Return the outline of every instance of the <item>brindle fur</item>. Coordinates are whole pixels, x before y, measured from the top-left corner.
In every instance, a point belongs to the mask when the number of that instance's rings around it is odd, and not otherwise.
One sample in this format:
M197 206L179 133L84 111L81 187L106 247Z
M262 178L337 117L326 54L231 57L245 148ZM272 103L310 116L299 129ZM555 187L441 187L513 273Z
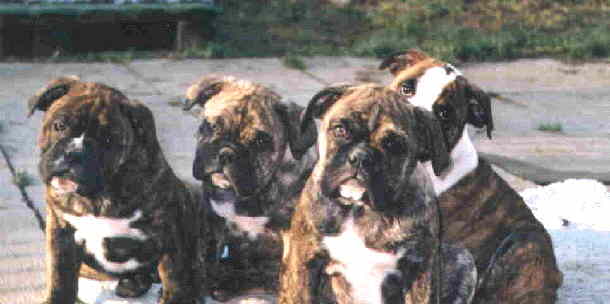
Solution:
M443 233L445 239L465 246L474 256L480 277L474 303L555 303L558 289L562 282L562 274L557 266L551 239L548 233L542 225L534 216L523 200L491 167L485 160L479 157L479 163L477 168L439 196L439 202L441 209ZM493 127L490 99L485 92L459 75L454 83L450 84L433 106L433 110L441 106L450 107L454 114L452 120L444 120L439 117L447 144L450 149L454 147L467 123L480 127L486 126L489 138ZM412 77L413 71L425 62L436 61L418 50L410 50L402 54L395 55L385 60L380 68L392 66L391 73L396 77L390 87L396 90L403 81ZM404 60L407 56L413 60Z
M310 102L304 120L304 127L316 117L322 119L319 135L320 158L299 199L293 215L290 228L283 237L285 244L280 282L279 304L331 303L353 303L350 283L346 277L334 270L342 267L341 263L332 259L328 250L322 244L324 237L336 235L348 217L353 216L360 236L364 238L366 247L381 252L396 254L401 250L405 250L397 265L397 275L388 275L381 285L383 303L436 303L439 284L439 265L438 210L427 174L417 162L432 159L441 171L447 166L447 151L442 140L427 139L419 135L440 130L435 120L427 115L424 110L414 108L400 101L400 96L387 89L370 84L356 87L344 86L327 88L316 95ZM348 154L361 148L372 153L374 159L366 174L370 174L368 191L372 201L363 205L342 205L333 194L339 183L354 175L354 169L341 160ZM382 143L390 131L405 135L405 148L408 153L396 155L384 150ZM337 121L348 125L355 141L342 144L329 131ZM452 303L455 299L448 297L446 303ZM473 270L474 265L466 266Z
M151 111L140 102L127 99L122 93L110 87L97 83L80 81L72 77L65 77L54 81L29 100L30 114L37 110L45 111L38 143L41 150L40 169L41 177L46 184L47 220L46 238L47 268L47 291L45 304L64 304L75 303L78 290L79 268L82 275L96 279L123 278L143 274L150 275L151 268L158 264L158 270L163 286L160 304L196 303L204 274L200 246L200 236L205 227L200 221L199 194L188 187L176 177L164 157L156 137L154 120ZM63 218L63 214L114 217L126 217L140 209L143 217L133 225L151 236L141 251L147 261L142 268L126 274L106 273L74 240L75 229ZM99 158L97 173L86 171L81 175L100 175L94 183L100 183L85 194L76 192L60 196L49 183L56 157L63 153L65 139L76 136L84 131L87 135L86 145L97 147L105 152L87 156ZM55 131L52 124L59 118L69 127L62 133ZM100 148L105 136L112 136L113 140L107 147Z
M299 125L302 108L294 104L283 104L278 94L258 84L228 76L211 75L202 78L190 87L186 93L187 109L198 104L203 108L201 112L202 125L198 133L199 141L196 158L193 167L194 176L201 180L205 195L204 204L208 210L214 237L211 241L209 259L206 267L209 271L209 284L214 298L223 301L252 289L261 289L273 293L277 292L278 276L282 250L280 231L288 227L294 199L302 188L316 158L315 151L306 152L315 141L315 127L300 133ZM231 180L233 189L239 194L234 205L237 214L243 216L269 217L265 230L254 239L238 227L229 223L212 210L209 199L213 190L208 174L215 171L224 171ZM272 152L260 152L251 142L254 134L260 130L272 136ZM241 159L249 161L224 164L217 159L220 149L231 146ZM206 134L205 128L210 124L222 124L222 131L212 134Z

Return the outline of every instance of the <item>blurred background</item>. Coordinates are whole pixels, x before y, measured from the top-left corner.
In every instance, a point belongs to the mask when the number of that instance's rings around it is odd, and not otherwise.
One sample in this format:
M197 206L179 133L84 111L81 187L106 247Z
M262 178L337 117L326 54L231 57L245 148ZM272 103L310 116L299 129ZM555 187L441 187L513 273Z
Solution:
M0 18L4 18L3 27L5 58L41 57L54 60L87 60L116 61L154 57L191 58L214 58L340 55L382 57L390 53L416 46L432 55L454 63L474 61L506 60L516 58L549 56L571 60L607 59L610 54L610 1L606 0L316 0L112 0L49 1L0 0ZM83 3L120 3L124 6L108 15L99 10L75 11L16 13L11 5L65 2L80 8ZM190 32L199 32L200 40L177 47L181 29L176 20L187 18L191 23ZM38 32L45 50L30 52L29 42ZM204 10L193 6L202 2L214 9ZM167 4L153 10L150 5ZM141 5L133 8L129 3Z

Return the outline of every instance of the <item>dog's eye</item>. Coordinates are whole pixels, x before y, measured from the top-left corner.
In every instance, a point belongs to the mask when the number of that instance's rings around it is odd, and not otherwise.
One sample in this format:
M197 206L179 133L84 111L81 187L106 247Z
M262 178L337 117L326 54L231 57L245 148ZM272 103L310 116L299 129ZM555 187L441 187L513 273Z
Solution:
M417 82L416 79L410 79L402 83L400 90L401 94L405 95L406 96L411 96L415 95L416 91L416 86Z
M347 138L349 137L349 133L345 126L341 125L337 125L332 128L333 135L337 138Z
M384 150L396 155L405 154L407 151L406 144L404 138L401 137L395 134L391 134L387 136L382 140L382 146Z
M200 125L198 131L197 137L206 136L212 135L212 134L216 133L219 129L218 125L213 123L207 122L209 121L204 120Z
M272 146L273 141L271 135L268 134L263 132L257 132L257 134L252 143L255 148L260 149Z
M53 129L57 132L63 132L67 128L66 124L62 121L55 121L53 124Z
M447 120L451 118L451 110L448 106L442 105L435 108L435 113L437 117L441 120Z

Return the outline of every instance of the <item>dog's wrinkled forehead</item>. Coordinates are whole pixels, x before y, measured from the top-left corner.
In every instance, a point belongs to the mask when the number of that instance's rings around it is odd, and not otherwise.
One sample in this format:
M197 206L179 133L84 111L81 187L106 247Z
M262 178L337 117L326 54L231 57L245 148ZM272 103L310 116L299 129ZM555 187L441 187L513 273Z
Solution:
M279 96L261 87L256 86L246 81L240 81L236 83L225 84L220 92L207 101L201 115L204 120L213 123L221 123L224 128L228 128L234 130L238 130L250 128L254 126L259 129L270 129L274 127L276 122L272 119L275 115L269 111L273 110L272 104L279 102Z
M367 131L371 133L389 129L398 129L405 119L406 111L401 110L405 103L399 102L399 96L382 88L376 87L360 87L347 94L338 100L328 111L324 117L323 123L323 127L327 128L332 127L333 123L348 120L353 121L357 124L366 127Z
M450 64L443 63L434 59L427 59L415 65L400 72L394 80L390 87L395 90L404 93L405 90L412 90L408 92L408 100L411 104L431 110L434 103L438 101L444 91L449 90L456 89L455 83L458 77L463 75L461 72Z
M123 125L125 118L121 115L120 104L121 101L115 100L110 100L97 94L92 95L74 96L65 96L55 102L45 114L44 125L52 125L58 122L66 124L77 131L98 127L103 127L112 125L117 128Z

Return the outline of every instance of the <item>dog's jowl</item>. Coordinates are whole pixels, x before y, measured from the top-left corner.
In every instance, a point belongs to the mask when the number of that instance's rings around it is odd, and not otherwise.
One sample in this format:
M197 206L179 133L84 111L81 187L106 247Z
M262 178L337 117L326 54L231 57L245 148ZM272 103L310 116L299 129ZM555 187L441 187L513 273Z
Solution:
M187 92L186 110L195 105L201 106L201 124L197 132L198 144L193 169L193 176L202 182L204 193L204 204L209 214L213 238L207 266L210 273L208 280L213 297L218 300L225 300L253 289L261 289L273 293L277 290L278 274L282 250L280 232L288 225L294 198L301 189L315 162L315 151L306 152L315 141L315 125L301 132L299 125L302 108L295 105L282 103L280 96L268 89L252 82L228 76L205 76L191 86Z
M447 240L465 246L475 257L480 279L474 303L554 303L557 297L557 290L562 282L562 275L557 266L550 236L521 198L492 168L485 159L480 159L467 131L467 124L479 128L485 127L490 139L493 123L490 98L485 92L467 80L455 67L430 57L420 51L412 49L389 57L381 64L380 68L389 68L395 78L390 88L400 92L406 101L433 111L442 126L442 133L435 136L443 136L450 151L452 165L439 176L431 175L435 191L439 196L442 218L443 234ZM427 169L432 174L432 166L428 162Z
M390 90L374 85L328 87L312 98L303 118L303 129L314 124L314 118L322 119L318 135L319 158L295 208L289 231L285 234L285 247L280 283L280 304L330 303L468 303L474 284L474 264L466 258L460 260L457 254L468 253L458 249L444 251L455 255L456 267L442 276L459 275L453 290L447 290L448 297L442 296L438 208L430 179L421 162L430 161L436 173L441 172L449 165L449 157L444 141L430 135L440 131L440 126L430 112L409 105L401 101L401 96Z
M200 234L203 224L200 220L197 194L189 189L176 177L167 163L157 141L152 113L140 102L129 100L120 92L103 84L84 82L72 77L64 77L53 81L29 100L30 114L38 110L45 111L42 128L38 142L41 153L39 165L41 177L46 186L47 220L47 282L48 288L45 304L70 304L76 302L79 275L96 279L121 279L116 292L124 296L136 296L148 290L157 270L163 285L160 304L195 303L202 286L203 273Z

